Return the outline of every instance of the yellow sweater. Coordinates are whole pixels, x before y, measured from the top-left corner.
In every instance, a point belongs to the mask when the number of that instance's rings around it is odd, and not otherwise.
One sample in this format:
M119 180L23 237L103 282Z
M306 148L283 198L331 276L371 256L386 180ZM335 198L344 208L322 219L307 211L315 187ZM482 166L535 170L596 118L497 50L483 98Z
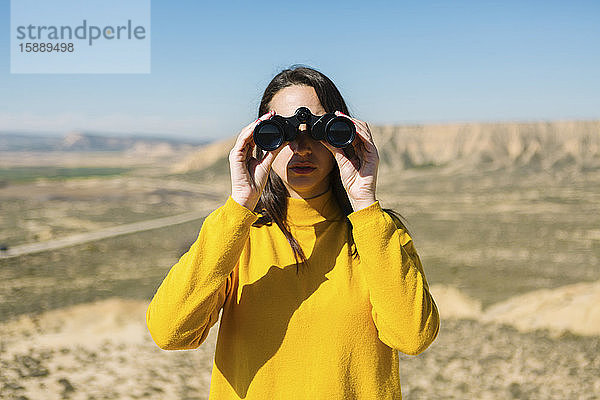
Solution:
M251 227L259 215L238 204L231 197L205 219L197 240L172 268L157 291L147 310L147 325L155 342L163 349L190 349L198 347L205 339L222 312L210 386L210 399L228 399L401 399L398 350L413 355L424 351L437 336L439 325L438 310L430 293L421 264L410 237L398 223L382 210L378 201L349 215L359 259L350 256L348 241L349 228L331 190L325 194L310 200L289 198L288 217L292 234L299 242L309 262L308 269L301 265L297 275L292 249L277 225Z

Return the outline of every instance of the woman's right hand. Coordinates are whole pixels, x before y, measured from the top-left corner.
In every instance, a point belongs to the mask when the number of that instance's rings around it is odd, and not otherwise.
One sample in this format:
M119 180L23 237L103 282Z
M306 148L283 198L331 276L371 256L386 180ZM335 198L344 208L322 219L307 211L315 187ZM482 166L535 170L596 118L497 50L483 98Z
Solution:
M267 155L260 161L252 155L255 144L253 138L253 132L256 126L262 121L271 118L275 113L271 111L250 124L243 128L238 136L235 144L229 154L229 158L232 186L231 198L239 204L253 211L259 200L268 178L272 162L284 145L273 151L267 152Z

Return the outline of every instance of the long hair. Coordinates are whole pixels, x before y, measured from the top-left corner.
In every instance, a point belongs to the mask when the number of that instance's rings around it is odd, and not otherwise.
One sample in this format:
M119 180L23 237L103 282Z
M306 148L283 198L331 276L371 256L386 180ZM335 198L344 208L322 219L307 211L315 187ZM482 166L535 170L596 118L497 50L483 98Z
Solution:
M328 77L315 69L299 65L295 65L278 73L267 86L263 94L258 111L258 118L268 112L270 103L275 94L284 88L294 85L303 85L313 87L320 102L327 113L331 113L337 110L350 115L346 104L338 89ZM308 267L308 261L298 242L291 233L286 221L286 215L289 193L281 178L271 169L264 189L254 211L263 215L254 224L254 226L269 225L274 222L278 225L288 241L293 251L296 262L297 274L301 263ZM343 213L346 217L354 211L352 207L346 191L342 184L339 169L335 161L334 166L329 175L333 193ZM349 252L352 257L358 257L352 234L352 225L347 217L346 222L349 227ZM401 215L391 209L384 209L396 222L404 226L400 221ZM254 156L260 160L266 156L266 152L256 147Z

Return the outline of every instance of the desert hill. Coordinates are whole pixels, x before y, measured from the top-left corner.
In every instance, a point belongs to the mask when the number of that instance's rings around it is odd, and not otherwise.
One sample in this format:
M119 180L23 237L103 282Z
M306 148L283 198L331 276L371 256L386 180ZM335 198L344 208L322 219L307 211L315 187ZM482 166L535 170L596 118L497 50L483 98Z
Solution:
M553 289L541 289L505 300L488 308L482 318L483 322L495 322L513 325L521 331L532 331L536 329L546 329L555 334L567 331L582 335L600 335L600 309L598 305L600 301L600 282L596 282L584 282Z
M159 152L167 154L173 153L179 148L190 144L186 142L174 139L146 137L126 136L116 137L118 136L110 136L80 132L70 132L61 139L59 146L60 150L67 151L134 151L142 153L147 152Z
M554 122L508 123L467 123L402 126L375 126L371 127L380 155L380 171L415 169L439 167L452 171L497 170L516 170L540 171L569 170L579 172L600 170L600 121L560 121ZM202 169L215 164L227 162L228 153L233 145L235 138L229 138L200 148L196 153L174 166L173 171L179 173Z
M480 169L491 170L503 169L556 170L571 168L581 171L600 169L600 121L572 121L561 122L465 124L388 127L378 127L374 133L384 168L403 169L433 166L445 166L451 169L468 170Z
M550 289L541 289L515 296L487 307L483 310L480 302L468 296L455 287L450 285L438 284L432 285L430 289L434 297L442 318L474 319L484 323L492 323L510 325L522 332L530 332L540 329L547 330L552 336L558 336L567 331L579 335L600 335L600 310L597 306L600 300L600 281L593 282L583 282Z
M172 153L195 146L202 145L207 142L202 140L196 141L177 138L167 138L146 136L124 135L119 136L106 134L77 131L73 131L60 136L0 132L0 151L50 151L73 152L118 151L153 152Z

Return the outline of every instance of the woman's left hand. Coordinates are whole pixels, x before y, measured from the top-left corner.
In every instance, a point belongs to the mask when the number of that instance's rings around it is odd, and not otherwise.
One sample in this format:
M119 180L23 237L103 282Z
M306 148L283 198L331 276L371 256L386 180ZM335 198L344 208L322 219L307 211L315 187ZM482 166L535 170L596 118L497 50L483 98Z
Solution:
M351 146L345 150L332 146L324 140L322 142L333 154L338 165L342 183L347 193L352 206L355 211L365 208L373 204L377 200L375 195L377 171L379 162L379 156L371 133L367 123L348 116L336 110L335 114L339 116L343 116L350 119L354 122L356 129L356 137Z

